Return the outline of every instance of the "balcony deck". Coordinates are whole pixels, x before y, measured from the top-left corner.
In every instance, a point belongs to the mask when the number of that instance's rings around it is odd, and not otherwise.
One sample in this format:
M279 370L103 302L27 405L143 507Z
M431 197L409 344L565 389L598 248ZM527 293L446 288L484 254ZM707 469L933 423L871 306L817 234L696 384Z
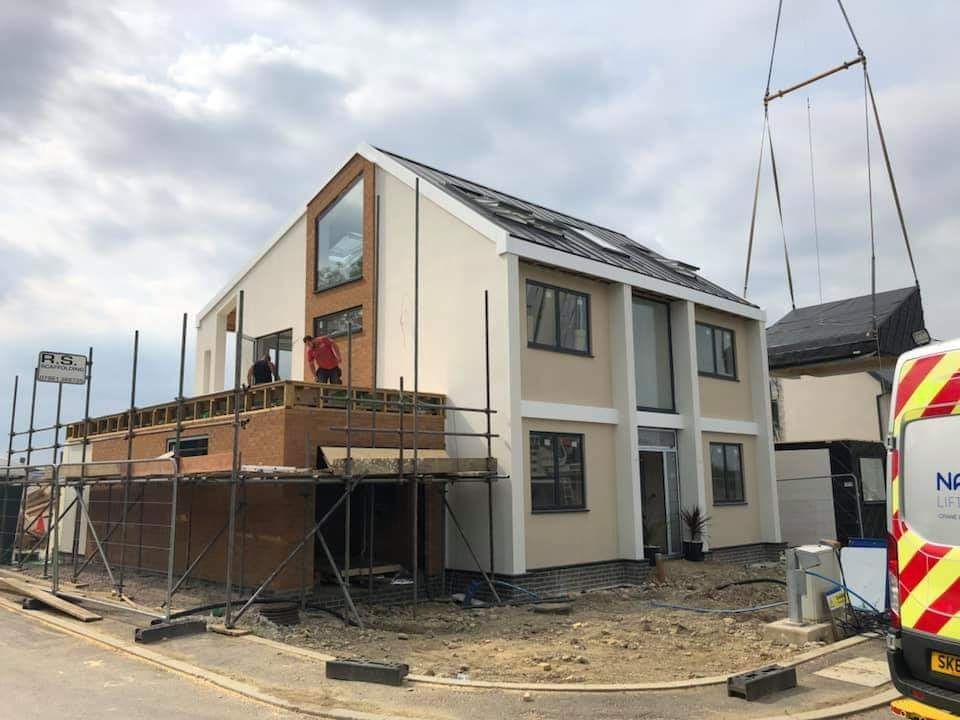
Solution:
M241 414L246 415L266 410L299 408L306 409L346 411L349 402L351 412L397 416L402 412L409 417L413 413L413 392L405 391L354 387L350 391L346 386L292 381L281 381L253 386L241 394ZM235 393L232 389L183 400L181 419L184 424L234 416ZM120 412L89 419L77 421L66 426L66 441L72 441L128 431L130 410ZM175 400L168 403L136 408L133 413L133 431L176 425L178 404ZM444 395L420 392L419 397L420 415L439 419L439 427L444 424L446 399ZM368 421L360 420L357 425L368 425Z

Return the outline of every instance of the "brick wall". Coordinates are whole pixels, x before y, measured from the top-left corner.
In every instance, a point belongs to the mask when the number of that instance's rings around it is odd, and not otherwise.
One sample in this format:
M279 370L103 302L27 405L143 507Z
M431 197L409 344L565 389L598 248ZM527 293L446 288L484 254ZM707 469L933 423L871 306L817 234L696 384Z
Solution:
M234 578L248 585L260 583L292 549L326 506L315 508L314 487L306 485L246 485L239 498L244 508L238 515ZM345 425L345 411L336 409L276 408L243 414L245 425L239 435L242 464L316 467L318 446L344 446L346 433L329 429ZM134 483L131 489L126 550L122 550L120 530L116 528L105 546L110 562L147 570L166 571L170 520L169 483ZM175 566L180 573L227 522L229 487L184 482L178 503ZM410 492L407 485L393 487L393 501L376 524L377 563L395 562L409 568L412 550ZM208 460L221 465L205 470L227 470L232 464L233 428L229 421L188 423L181 437L208 436ZM424 537L427 573L439 574L442 560L441 519L442 509L438 488L425 486ZM90 509L96 533L103 540L119 522L123 507L121 486L94 488ZM174 437L173 426L136 430L131 453L134 459L154 458L166 452L168 440ZM91 438L91 456L94 461L126 459L128 438L122 433ZM225 532L193 573L199 579L224 580L226 567ZM399 435L391 433L356 432L351 439L356 446L398 447ZM299 557L279 575L271 587L278 589L299 587L301 570ZM376 426L384 430L398 427L399 415L377 413ZM342 543L342 511L329 529L331 546ZM306 544L307 583L312 583L315 563L313 542ZM421 435L421 447L444 448L443 435ZM423 416L419 422L424 429L442 430L442 416ZM372 413L357 413L353 418L357 425L373 424ZM92 536L88 540L87 553L95 551ZM326 561L317 559L318 569L326 570ZM412 436L405 436L405 445L412 445ZM363 516L354 518L359 528Z
M543 596L547 596L620 585L639 584L652 570L646 561L615 560L533 570L521 575L497 575L497 579ZM448 570L446 574L448 593L464 593L468 586L475 581L482 581L482 575L477 571ZM507 589L497 588L503 599L522 599L525 594ZM482 582L475 596L484 599L490 599L490 592Z
M311 335L316 317L359 306L363 307L363 331L353 337L353 380L356 385L372 387L375 383L374 361L376 329L375 325L376 229L375 205L376 201L375 164L356 154L307 205L307 221L305 325ZM362 176L363 187L363 254L361 279L315 293L316 271L316 219ZM345 376L348 368L346 338L339 338L339 342L344 359L342 368ZM305 366L305 379L310 381L309 367ZM295 345L301 340L295 337Z
M778 562L786 546L784 543L756 543L752 544L713 549L706 554L706 559L710 561L733 563Z

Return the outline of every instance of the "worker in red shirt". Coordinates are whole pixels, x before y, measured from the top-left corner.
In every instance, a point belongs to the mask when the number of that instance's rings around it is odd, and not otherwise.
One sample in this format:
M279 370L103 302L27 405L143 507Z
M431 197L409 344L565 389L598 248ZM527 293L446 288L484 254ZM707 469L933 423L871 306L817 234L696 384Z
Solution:
M340 366L342 359L339 348L334 340L328 336L314 337L306 334L303 339L306 349L306 361L318 383L324 383L341 384L341 375Z

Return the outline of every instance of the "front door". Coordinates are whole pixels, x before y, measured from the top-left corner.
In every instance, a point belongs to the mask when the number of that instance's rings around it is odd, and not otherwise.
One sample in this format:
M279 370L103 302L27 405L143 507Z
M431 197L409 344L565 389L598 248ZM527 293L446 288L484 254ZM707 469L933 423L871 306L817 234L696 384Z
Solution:
M661 553L670 555L679 554L681 547L679 489L675 434L671 431L641 429L640 433L639 468L642 502L642 517L644 545L659 547Z

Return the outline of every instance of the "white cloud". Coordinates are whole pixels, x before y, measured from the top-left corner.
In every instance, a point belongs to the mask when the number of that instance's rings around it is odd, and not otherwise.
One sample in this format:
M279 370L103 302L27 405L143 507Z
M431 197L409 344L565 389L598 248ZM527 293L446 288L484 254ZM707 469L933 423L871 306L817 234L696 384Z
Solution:
M0 19L0 32L13 40L0 49L0 62L20 70L0 79L0 325L13 367L29 367L37 342L59 336L113 344L135 326L175 344L178 313L198 309L310 194L359 141L371 141L468 177L624 231L674 257L702 266L709 277L736 291L741 286L773 7L751 2L690 5L456 2L319 4L275 1L257 3L68 5L53 23L45 12L24 6ZM918 259L930 324L936 335L960 335L948 289L957 270L956 153L953 137L960 126L960 95L951 73L960 52L950 35L960 10L948 2L916 8L853 0L847 4L867 53ZM855 68L810 89L814 110L819 215L825 292L829 298L868 290L861 86ZM787 228L801 300L816 301L804 92L778 101L771 109L784 188ZM832 2L787 5L773 85L780 87L852 56L850 39ZM787 304L769 173L765 170L751 297L777 316ZM877 145L873 142L881 287L910 282Z

